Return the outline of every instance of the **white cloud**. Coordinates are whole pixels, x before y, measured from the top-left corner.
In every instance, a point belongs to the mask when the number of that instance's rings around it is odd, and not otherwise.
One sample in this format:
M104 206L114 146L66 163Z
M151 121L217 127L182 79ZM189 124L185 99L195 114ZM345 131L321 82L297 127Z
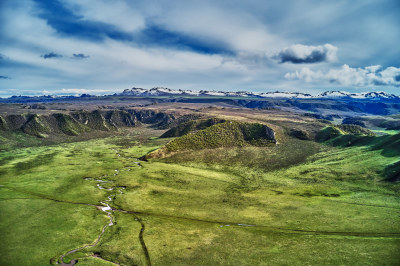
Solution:
M0 90L12 89L38 91L58 91L62 88L85 88L118 90L135 86L151 87L164 86L181 88L242 90L247 89L301 89L313 87L324 88L320 85L344 84L358 86L368 86L372 84L393 84L397 86L400 79L397 67L381 68L377 65L358 69L349 67L329 69L334 63L339 46L341 63L363 66L371 64L397 65L398 51L392 47L400 27L395 27L397 20L391 21L389 13L384 16L371 10L382 23L371 32L369 12L364 13L363 19L368 18L369 23L348 23L361 21L350 14L359 10L360 4L336 3L327 4L312 0L301 3L291 0L284 3L259 1L225 1L159 0L155 1L139 0L59 0L81 18L78 22L95 21L113 25L124 34L132 33L133 39L140 38L140 30L152 25L178 36L187 37L190 42L198 40L200 45L228 52L219 54L205 54L196 49L190 50L154 42L149 44L131 41L102 38L95 41L85 38L60 33L38 16L40 6L31 0L0 0L0 45L1 75L13 78L0 84ZM52 53L63 55L63 57L45 60L39 56ZM309 68L299 69L295 63L313 63L324 62L324 64L308 64ZM72 60L73 54L90 56L83 60ZM357 28L348 31L343 28L350 24ZM306 43L315 45L301 45Z
M47 90L44 90L41 92L45 95L49 95L53 94L60 95L72 95L91 94L95 94L108 93L109 91L110 90L98 89L86 89L72 88L66 89L68 88L64 88L60 90L51 91Z
M309 68L303 68L299 71L286 73L284 77L290 80L302 80L306 82L325 82L334 83L345 86L353 86L357 87L368 86L400 86L400 68L393 67L389 67L385 69L378 65L361 68L353 68L346 64L341 67L342 68L332 69L325 71L319 71L321 70L314 71Z
M151 19L154 23L161 25L171 30L187 34L187 35L224 45L228 48L240 52L266 52L280 47L287 44L285 40L270 31L271 30L251 13L240 8L234 8L227 9L226 7L214 2L206 1L161 1L156 8L149 11Z

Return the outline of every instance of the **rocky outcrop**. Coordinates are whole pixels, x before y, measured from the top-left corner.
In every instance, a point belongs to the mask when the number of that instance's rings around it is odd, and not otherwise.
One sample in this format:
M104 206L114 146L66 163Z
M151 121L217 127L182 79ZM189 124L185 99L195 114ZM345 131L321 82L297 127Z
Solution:
M265 125L261 125L263 126L264 134L263 138L267 139L274 143L276 143L276 140L275 131L269 127Z
M27 119L24 115L9 115L5 117L6 125L7 123L7 128L8 130L12 130L19 129L26 123Z
M0 130L7 130L8 128L7 122L1 115L0 117Z
M129 127L135 127L138 122L136 116L134 116L128 112L123 110L119 111L107 111L104 115L105 121L109 124L117 128L126 126Z
M148 124L153 124L154 127L161 128L168 128L168 125L177 119L174 115L161 112L156 112L152 110L128 110L130 113L136 117L137 121Z

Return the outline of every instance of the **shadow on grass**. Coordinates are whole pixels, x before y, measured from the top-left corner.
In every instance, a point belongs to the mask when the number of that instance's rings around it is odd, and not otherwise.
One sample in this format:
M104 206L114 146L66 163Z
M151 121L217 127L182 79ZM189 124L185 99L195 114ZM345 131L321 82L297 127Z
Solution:
M385 181L392 182L400 181L400 161L397 162L387 166L384 171Z
M17 163L14 167L16 174L20 174L24 172L25 171L30 170L37 167L48 164L54 160L54 157L60 152L53 152L51 153L50 153L39 155L32 159L25 161Z

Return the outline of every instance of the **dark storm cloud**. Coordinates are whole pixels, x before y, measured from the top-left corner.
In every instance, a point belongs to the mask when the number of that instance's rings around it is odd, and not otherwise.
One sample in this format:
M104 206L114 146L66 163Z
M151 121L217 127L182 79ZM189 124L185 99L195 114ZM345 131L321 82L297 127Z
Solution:
M294 64L313 63L317 63L333 61L336 59L336 54L337 48L329 44L326 44L322 46L309 46L297 44L284 49L277 54L275 58L280 60L281 63L289 62Z
M166 47L176 49L193 51L198 53L207 54L233 54L233 51L231 50L223 44L209 41L191 36L177 31L173 31L159 25L149 24L139 33L135 37L136 42L141 45Z
M91 57L90 56L80 53L78 54L73 54L73 58L79 59L83 59Z
M54 53L55 52L51 52L46 54L41 55L42 58L46 59L55 58L59 58L63 57L62 55Z
M131 40L132 36L124 32L120 31L114 26L106 23L86 20L81 16L77 15L72 11L66 7L58 0L54 0L50 1L46 0L33 0L39 6L39 15L42 19L46 20L48 25L55 29L60 34L74 37L82 39L97 40L95 41L102 40L106 37L117 40Z
M321 62L326 61L326 54L321 52L322 51L313 51L311 54L303 58L300 58L292 54L288 53L282 52L279 54L281 61L281 63L289 62L297 64L304 63L317 63Z

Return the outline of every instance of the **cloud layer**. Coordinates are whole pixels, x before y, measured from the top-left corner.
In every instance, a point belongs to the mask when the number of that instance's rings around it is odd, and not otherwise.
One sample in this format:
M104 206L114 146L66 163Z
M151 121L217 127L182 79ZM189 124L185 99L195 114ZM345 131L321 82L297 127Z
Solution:
M0 75L13 79L1 79L0 95L21 94L17 91L35 94L44 91L59 91L80 88L100 93L104 91L116 92L134 86L144 87L165 86L184 89L265 90L322 90L336 86L350 86L356 89L366 85L396 94L400 77L398 73L400 50L393 45L400 42L400 7L397 0L366 1L331 1L305 0L301 2L294 0L270 1L254 0L250 1L178 0L174 1L162 0L149 1L143 0L52 0L2 0L0 11ZM368 70L370 65L382 65L379 69ZM350 65L347 70L340 65Z

